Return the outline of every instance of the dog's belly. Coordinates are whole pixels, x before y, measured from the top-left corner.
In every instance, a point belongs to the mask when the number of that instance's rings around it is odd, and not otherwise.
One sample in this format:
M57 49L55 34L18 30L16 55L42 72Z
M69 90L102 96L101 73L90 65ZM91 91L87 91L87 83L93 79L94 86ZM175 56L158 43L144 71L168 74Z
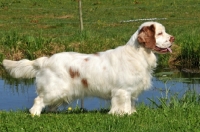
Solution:
M94 87L87 90L84 90L85 95L83 96L90 97L96 97L108 100L109 99L111 99L111 88L107 88L103 87L105 88L101 88L95 87L94 89Z

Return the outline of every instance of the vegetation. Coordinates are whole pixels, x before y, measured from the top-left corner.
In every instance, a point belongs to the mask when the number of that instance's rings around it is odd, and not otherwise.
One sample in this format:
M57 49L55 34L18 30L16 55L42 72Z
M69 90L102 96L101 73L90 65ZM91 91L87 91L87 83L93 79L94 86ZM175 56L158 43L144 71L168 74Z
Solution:
M137 113L129 116L128 115L122 116L115 116L107 114L108 110L89 111L89 112L77 108L71 111L70 110L64 111L57 113L51 113L43 112L40 117L33 117L26 111L16 111L18 112L10 111L9 112L3 111L0 112L0 128L1 132L18 132L18 131L22 132L26 131L31 132L36 131L43 132L50 131L55 132L59 131L72 132L76 131L91 132L100 132L109 131L120 132L124 131L129 132L135 131L138 132L143 131L154 132L158 131L163 132L186 131L190 131L199 132L200 128L200 96L193 92L189 91L181 99L174 95L169 98L160 98L159 104L152 100L151 99L152 103L151 107L140 104L137 109Z
M49 56L57 52L68 51L74 51L88 53L92 53L105 50L116 47L120 45L124 45L129 39L131 35L135 32L138 26L145 21L144 19L150 20L150 18L158 18L154 21L160 22L166 26L167 32L174 35L176 39L175 43L179 48L174 48L179 50L170 56L170 55L163 55L159 57L160 66L164 67L168 67L168 61L170 57L170 63L180 66L184 65L188 67L199 66L200 46L199 33L200 29L199 24L200 13L199 3L194 0L180 0L156 1L157 0L149 1L144 0L136 1L128 0L121 2L121 0L116 0L108 1L104 0L98 1L89 0L86 2L82 1L83 11L84 32L80 32L78 9L78 2L74 0L67 1L65 0L60 0L58 3L51 0L46 1L32 0L1 0L0 5L0 9L1 13L0 18L0 25L1 29L0 34L0 63L4 58L18 60L23 58L34 59L45 55ZM134 22L130 22L129 20L135 20Z

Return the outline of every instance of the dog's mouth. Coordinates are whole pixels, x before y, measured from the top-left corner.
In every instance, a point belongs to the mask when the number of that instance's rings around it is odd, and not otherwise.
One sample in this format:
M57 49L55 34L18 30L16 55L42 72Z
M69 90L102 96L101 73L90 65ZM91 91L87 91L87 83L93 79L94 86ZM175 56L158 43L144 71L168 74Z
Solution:
M156 52L164 54L169 52L172 53L172 51L171 46L170 46L166 48L160 48L156 46L154 49L155 52L156 50Z

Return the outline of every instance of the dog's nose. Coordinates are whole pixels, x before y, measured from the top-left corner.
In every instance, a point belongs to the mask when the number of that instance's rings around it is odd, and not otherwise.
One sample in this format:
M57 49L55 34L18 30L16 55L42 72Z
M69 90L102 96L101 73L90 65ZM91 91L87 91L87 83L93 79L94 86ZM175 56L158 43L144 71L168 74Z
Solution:
M171 36L169 41L172 42L176 41L174 40L176 39L172 36Z

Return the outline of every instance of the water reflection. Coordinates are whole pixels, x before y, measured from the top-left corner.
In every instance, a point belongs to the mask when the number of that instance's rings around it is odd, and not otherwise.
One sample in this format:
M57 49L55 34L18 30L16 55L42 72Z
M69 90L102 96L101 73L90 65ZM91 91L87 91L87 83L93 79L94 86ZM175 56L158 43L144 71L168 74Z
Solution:
M196 91L198 93L200 93L200 78L199 74L190 74L170 72L158 72L154 75L157 76L153 78L153 84L151 89L142 93L139 97L137 103L142 103L142 102L148 105L150 102L148 98L152 98L156 99L160 97L164 97L169 96L176 93L180 96L182 96L188 89L192 89ZM5 80L1 78L0 79L0 110L15 110L28 108L28 109L33 105L33 101L36 96L34 81L34 80L10 80ZM88 109L89 110L94 110L104 108L109 108L110 104L110 101L108 101L96 98L88 98L84 99L84 108ZM61 107L64 108L69 106L73 108L77 106L78 104L80 107L80 100L77 100L67 106Z
M2 79L0 79L0 110L13 110L29 108L32 106L33 100L36 96L35 90L35 86L33 85L28 85L23 83L15 84L10 84L6 83L6 81Z

